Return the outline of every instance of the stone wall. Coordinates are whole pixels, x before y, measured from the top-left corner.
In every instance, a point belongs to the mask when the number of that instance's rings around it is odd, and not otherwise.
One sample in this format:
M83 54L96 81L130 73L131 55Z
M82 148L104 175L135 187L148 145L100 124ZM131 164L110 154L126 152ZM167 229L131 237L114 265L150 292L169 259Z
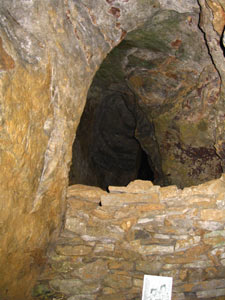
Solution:
M169 9L183 13L192 12L200 7L196 0L171 1L153 0L76 0L48 0L44 1L34 0L2 0L0 10L0 134L1 141L0 146L0 254L0 298L6 300L19 300L30 299L30 291L45 260L45 254L48 243L58 235L64 214L65 194L68 182L68 174L72 153L71 149L75 134L85 103L88 90L96 71L107 54L125 37L126 33L140 26L158 10ZM224 0L213 1L201 0L201 23L210 52L221 75L221 99L224 100L224 56L220 45L221 29L224 25ZM216 144L217 154L224 160L225 156L224 145L224 101L221 101L221 107L217 115L218 120Z
M174 186L162 187L154 185L149 181L142 181L138 180L130 183L127 187L109 187L110 193L106 193L98 188L79 185L69 187L67 195L67 210L64 228L58 241L50 248L48 256L48 265L34 291L34 295L40 298L44 295L53 295L70 300L84 299L88 300L101 299L123 300L128 299L141 299L143 280L143 274L166 276L173 276L173 300L180 299L224 299L225 295L225 247L225 227L224 223L225 213L225 173L221 178L196 186L185 188L181 190Z

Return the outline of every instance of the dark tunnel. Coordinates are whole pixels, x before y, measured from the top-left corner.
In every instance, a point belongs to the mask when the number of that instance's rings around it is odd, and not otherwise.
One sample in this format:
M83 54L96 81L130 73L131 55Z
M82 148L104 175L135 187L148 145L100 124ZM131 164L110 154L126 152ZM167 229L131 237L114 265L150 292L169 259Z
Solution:
M99 102L101 103L92 109L90 106L90 101L88 101L78 129L73 151L78 160L74 160L76 167L71 166L70 177L71 184L76 183L80 183L98 186L106 190L110 185L123 186L136 179L149 180L154 181L154 172L149 162L148 156L141 146L141 142L143 135L153 136L154 132L153 126L151 126L141 110L138 106L136 97L129 88L119 87L120 90L111 91ZM81 159L85 159L85 162L76 163ZM79 175L74 176L74 169L77 174L79 168ZM146 133L142 128L147 128Z

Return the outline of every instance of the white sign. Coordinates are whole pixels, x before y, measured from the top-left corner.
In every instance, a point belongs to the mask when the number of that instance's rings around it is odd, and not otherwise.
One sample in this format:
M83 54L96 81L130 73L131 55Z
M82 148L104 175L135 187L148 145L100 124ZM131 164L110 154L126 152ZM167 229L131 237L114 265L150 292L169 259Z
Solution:
M149 275L144 275L144 279L142 295L142 300L171 300L172 290L172 277L157 276Z

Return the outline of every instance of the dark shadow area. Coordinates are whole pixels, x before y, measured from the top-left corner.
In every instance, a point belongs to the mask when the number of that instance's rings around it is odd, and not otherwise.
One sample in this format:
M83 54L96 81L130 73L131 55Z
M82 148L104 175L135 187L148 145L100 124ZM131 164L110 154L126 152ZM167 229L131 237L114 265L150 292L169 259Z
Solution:
M225 55L225 26L223 32L221 36L220 43L221 48L223 51L224 57Z
M98 186L106 190L110 185L119 186L125 186L130 182L136 179L149 180L154 181L154 172L150 166L149 159L151 160L142 148L141 141L147 138L153 138L154 134L154 129L138 106L136 97L132 91L126 86L117 86L116 90L110 90L94 107L91 98L88 98L86 106L77 131L77 136L73 146L73 160L70 172L70 184L84 184Z
M154 173L150 166L148 161L148 157L146 153L142 149L141 154L141 161L139 171L138 169L137 179L145 180L154 181Z

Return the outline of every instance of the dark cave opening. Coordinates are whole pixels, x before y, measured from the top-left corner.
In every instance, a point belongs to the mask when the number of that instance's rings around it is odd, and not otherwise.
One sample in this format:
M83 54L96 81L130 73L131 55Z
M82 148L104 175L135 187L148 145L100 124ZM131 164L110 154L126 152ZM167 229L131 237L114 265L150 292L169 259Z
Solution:
M135 179L150 180L155 184L160 186L175 185L181 188L198 184L215 178L219 178L222 172L222 160L217 154L215 143L215 134L216 126L214 105L217 106L220 87L220 79L212 64L204 38L198 26L198 14L189 15L177 13L173 11L162 11L157 13L141 27L128 33L122 42L109 53L96 73L88 93L86 106L79 125L73 147L72 164L69 177L71 185L77 183L98 186L106 189L110 185L126 185ZM224 50L224 33L219 43ZM191 20L192 27L187 20Z
M148 180L154 181L155 177L151 162L151 158L142 148L142 141L147 135L153 138L154 133L154 129L138 106L136 97L132 91L127 87L120 86L103 97L96 105L91 97L88 97L86 105L79 125L77 131L77 135L73 147L73 159L69 176L70 184L82 184L98 186L106 190L110 185L119 186L125 186L130 182L137 179Z
M154 173L152 169L149 164L148 159L148 157L145 151L141 150L141 160L140 165L137 176L137 179L144 180L148 180L154 182Z

